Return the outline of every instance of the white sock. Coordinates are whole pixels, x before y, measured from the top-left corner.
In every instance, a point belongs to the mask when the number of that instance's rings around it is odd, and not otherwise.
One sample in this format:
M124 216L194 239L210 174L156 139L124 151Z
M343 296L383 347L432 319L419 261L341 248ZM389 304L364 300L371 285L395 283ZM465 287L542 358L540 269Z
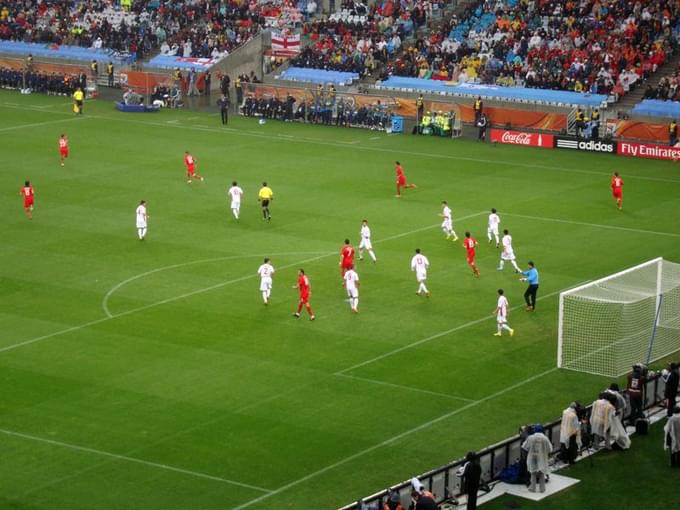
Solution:
M498 234L495 234L495 239L497 246L499 243L499 238Z
M373 261L376 262L377 260L377 259L373 251L374 250L369 250L369 254Z
M502 324L501 323L497 323L497 333L501 333L502 328Z
M512 330L511 329L507 323L503 323L501 326L502 329L508 331Z
M234 208L233 210L232 208L232 212L235 218L235 219L239 219L239 210Z
M520 272L520 269L516 263L515 259L514 261L513 259L511 262L514 268L517 272Z
M504 260L502 259L500 259L499 264L499 269L503 270L502 269L504 268Z
M423 292L428 293L428 290L424 282L421 282L419 285L418 292Z
M142 235L143 229L139 228L137 229L138 231L138 235L139 239L142 239L143 237L143 233Z
M442 231L448 236L452 235L451 234L451 231L449 229L443 228L442 227Z
M358 309L359 298L358 297L353 299L353 309L356 310Z
M457 238L458 237L455 231L455 230L452 229L451 232L452 236Z
M363 258L363 249L359 249L359 257L360 259Z
M266 295L267 301L270 297L271 293L271 289L269 289L266 291Z
M264 300L265 304L268 300L268 295L267 291L262 291L263 302Z
M492 236L491 232L487 232L487 234L489 242L492 240Z

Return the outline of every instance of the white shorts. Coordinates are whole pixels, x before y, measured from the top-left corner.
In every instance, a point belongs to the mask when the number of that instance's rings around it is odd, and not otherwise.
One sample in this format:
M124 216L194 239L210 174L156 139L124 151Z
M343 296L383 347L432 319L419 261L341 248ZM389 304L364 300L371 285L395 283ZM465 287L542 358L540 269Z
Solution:
M362 238L360 242L359 249L373 250L372 249L372 244L370 238Z
M260 284L260 291L266 291L271 290L272 286L272 278L262 278Z
M231 209L234 209L239 210L240 208L240 202L233 202L232 200L231 205Z
M509 252L507 255L504 251L502 254L501 252L501 258L502 260L513 261L516 259L514 252Z
M427 273L425 272L417 272L416 274L416 278L418 283L422 283L422 282L426 281L427 277Z
M347 293L350 298L358 298L359 294L358 292L358 288L354 287L355 288L347 288Z
M507 323L507 315L497 314L497 321L499 324L503 324Z
M145 222L137 222L136 224L136 228L140 229L145 228L147 228L147 223Z
M490 234L497 236L499 235L499 232L498 227L490 227L487 229L487 233Z
M447 230L453 230L452 224L452 220L448 219L445 219L442 223L441 228Z

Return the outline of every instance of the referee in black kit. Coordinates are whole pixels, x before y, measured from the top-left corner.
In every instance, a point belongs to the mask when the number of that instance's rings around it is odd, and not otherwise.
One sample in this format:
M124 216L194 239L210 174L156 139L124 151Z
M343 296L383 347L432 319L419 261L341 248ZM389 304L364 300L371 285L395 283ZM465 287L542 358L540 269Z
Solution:
M221 98L216 102L220 109L221 119L222 125L228 125L228 111L230 103L228 96L224 94L222 94Z

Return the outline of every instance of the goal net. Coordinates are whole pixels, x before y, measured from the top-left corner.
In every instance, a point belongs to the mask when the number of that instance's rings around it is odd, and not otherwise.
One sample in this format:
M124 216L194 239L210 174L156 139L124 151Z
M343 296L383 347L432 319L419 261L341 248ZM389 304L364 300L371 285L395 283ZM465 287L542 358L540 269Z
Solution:
M629 372L634 364L652 362L680 350L680 265L658 258L615 274L561 293L559 307L558 367L612 377L617 377Z

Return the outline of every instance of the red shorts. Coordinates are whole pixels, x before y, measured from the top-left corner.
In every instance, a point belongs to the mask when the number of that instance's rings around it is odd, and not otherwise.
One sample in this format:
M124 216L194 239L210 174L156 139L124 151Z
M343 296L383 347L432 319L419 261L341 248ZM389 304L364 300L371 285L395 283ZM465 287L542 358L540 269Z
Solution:
M309 301L309 297L310 297L309 293L304 294L300 295L300 303L303 304L307 304Z
M622 197L622 189L616 189L616 188L612 190L613 197L617 199L623 198Z
M345 260L343 260L341 266L343 270L349 270L353 265L353 260L349 259Z
M187 167L187 174L191 176L194 176L195 174L195 167L191 166L192 167Z
M397 177L397 185L402 186L406 186L407 182L406 177L403 175L401 175Z
M65 158L68 157L69 153L69 149L67 148L60 148L60 155Z
M34 201L33 197L25 197L24 200L24 208L28 209L34 205Z
M470 266L471 265L475 264L475 254L469 254L468 252L467 257L467 262Z

